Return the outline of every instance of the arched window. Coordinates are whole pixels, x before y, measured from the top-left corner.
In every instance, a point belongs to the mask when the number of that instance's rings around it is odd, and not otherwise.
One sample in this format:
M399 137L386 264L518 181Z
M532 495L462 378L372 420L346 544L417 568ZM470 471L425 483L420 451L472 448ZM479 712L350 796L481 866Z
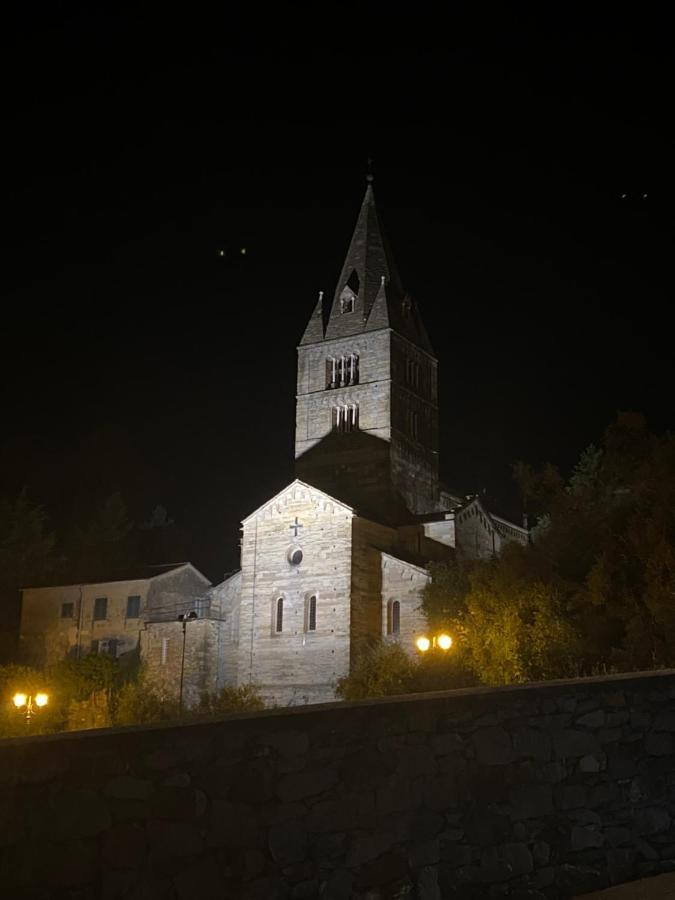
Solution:
M312 595L307 599L306 614L306 631L311 632L316 631L317 623L317 599L316 595Z
M341 314L351 313L354 312L354 295L346 289L342 295L340 299L340 310Z
M334 430L345 432L350 432L358 430L359 426L359 407L355 404L344 404L332 408L332 425Z
M387 613L387 635L398 635L400 632L400 601L396 600L392 600L388 602Z
M351 353L338 357L327 357L326 362L326 388L331 389L359 384L359 358L357 354Z
M283 630L283 611L284 601L283 597L279 597L276 601L275 612L275 632L280 634Z

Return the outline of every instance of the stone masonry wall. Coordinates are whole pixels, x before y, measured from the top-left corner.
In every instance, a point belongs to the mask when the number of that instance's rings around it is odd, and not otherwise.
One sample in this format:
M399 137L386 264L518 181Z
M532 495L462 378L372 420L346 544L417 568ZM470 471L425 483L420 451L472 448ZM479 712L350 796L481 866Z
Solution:
M184 900L337 898L560 898L675 867L675 676L674 670L495 690L475 689L371 702L280 710L185 726L115 730L9 741L0 744L0 856L2 896L16 898L113 898Z

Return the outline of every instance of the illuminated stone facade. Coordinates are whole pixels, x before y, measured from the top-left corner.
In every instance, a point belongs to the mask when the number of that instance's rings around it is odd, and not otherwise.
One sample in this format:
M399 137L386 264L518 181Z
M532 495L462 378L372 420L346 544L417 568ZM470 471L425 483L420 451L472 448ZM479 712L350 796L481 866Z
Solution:
M118 630L92 626L114 640L116 652L139 638L141 655L154 686L167 695L176 695L182 683L184 703L194 705L202 693L212 693L227 685L258 684L268 702L287 705L333 700L338 679L348 674L363 649L380 640L397 641L411 653L426 624L420 606L430 561L451 558L456 552L477 559L498 554L505 540L527 541L527 531L491 514L478 498L458 498L444 490L438 479L438 364L415 302L404 290L384 238L369 183L337 286L331 300L320 295L298 347L295 457L297 478L242 522L241 569L213 588L204 579L158 613L139 586L142 613L132 628L120 617ZM46 611L25 594L24 625L27 634L43 628ZM63 654L73 642L52 629L51 654ZM176 615L191 611L197 615L183 626ZM86 586L88 598L100 586ZM114 608L122 616L122 599ZM87 631L85 644L95 637Z

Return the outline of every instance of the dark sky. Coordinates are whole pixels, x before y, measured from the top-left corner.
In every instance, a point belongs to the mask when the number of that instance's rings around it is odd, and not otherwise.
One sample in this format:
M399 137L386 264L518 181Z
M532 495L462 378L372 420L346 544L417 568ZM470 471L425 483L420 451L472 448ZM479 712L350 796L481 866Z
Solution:
M418 302L440 360L442 475L461 491L485 489L499 508L517 514L509 470L514 460L553 461L565 471L622 409L642 411L655 431L672 428L673 166L672 116L673 58L665 22L493 23L490 29L443 28L444 45L425 46L442 22L400 19L400 39L341 22L341 5L324 4L308 39L281 8L275 42L268 45L236 3L210 18L185 6L181 18L140 3L134 14L75 4L54 4L17 13L3 33L6 248L0 385L3 414L0 493L15 493L24 483L49 510L55 528L71 513L73 495L122 489L136 518L160 501L190 534L190 555L212 578L235 566L239 520L293 477L295 349L320 288L332 293L363 194L366 158L375 157L375 194L404 282ZM268 41L278 22L266 22Z

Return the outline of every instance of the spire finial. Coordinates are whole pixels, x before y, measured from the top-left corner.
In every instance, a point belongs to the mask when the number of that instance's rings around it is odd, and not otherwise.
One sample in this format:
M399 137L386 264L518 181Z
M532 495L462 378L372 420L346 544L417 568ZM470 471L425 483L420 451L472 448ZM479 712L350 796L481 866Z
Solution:
M372 172L373 166L373 158L369 156L367 159L367 169L366 180L369 185L373 183L374 179L373 170Z

